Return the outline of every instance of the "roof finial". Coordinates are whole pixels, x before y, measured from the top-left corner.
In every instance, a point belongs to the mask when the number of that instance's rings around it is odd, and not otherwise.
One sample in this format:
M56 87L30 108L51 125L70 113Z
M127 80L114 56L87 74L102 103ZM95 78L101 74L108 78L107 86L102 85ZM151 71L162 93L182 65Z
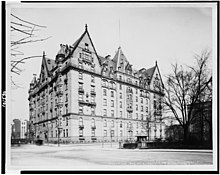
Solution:
M86 23L85 25L85 29L87 32L87 27L88 27Z
M155 62L156 66L157 64L157 59Z
M43 51L43 57L45 57L45 51Z

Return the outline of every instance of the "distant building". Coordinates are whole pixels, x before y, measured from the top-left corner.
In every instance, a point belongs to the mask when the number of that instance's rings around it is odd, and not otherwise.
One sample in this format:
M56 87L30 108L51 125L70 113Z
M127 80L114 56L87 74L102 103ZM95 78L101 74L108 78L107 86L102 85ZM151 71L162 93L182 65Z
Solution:
M120 46L112 60L109 55L105 57L99 56L97 53L86 26L85 31L73 45L61 45L60 50L56 56L55 60L47 58L44 53L42 60L41 70L38 80L35 76L30 84L29 94L30 116L31 128L34 132L35 138L42 138L52 142L57 142L58 140L62 142L82 142L86 141L91 142L109 141L112 140L116 141L130 139L134 139L138 135L145 135L147 140L153 140L157 138L164 138L164 122L162 122L162 112L161 101L164 95L163 90L164 87L157 63L152 67L148 69L143 68L136 71L128 61Z
M198 103L195 105L195 109L193 110L192 115L195 116L190 126L190 132L191 136L192 136L199 141L210 141L211 143L212 139L212 101L209 101L205 102Z
M14 139L26 139L28 135L28 128L29 122L26 120L24 120L14 119L12 124L11 127L11 138Z

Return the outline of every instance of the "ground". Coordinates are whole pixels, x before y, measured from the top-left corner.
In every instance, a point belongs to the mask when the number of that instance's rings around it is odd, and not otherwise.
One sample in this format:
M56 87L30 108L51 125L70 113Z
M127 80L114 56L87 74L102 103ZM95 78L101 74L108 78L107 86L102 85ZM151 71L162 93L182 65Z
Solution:
M134 169L138 170L145 169L157 169L162 166L164 169L172 167L180 168L181 166L186 165L190 166L195 165L198 167L199 164L202 168L213 164L213 154L211 150L183 150L161 149L119 149L118 143L111 144L109 143L102 144L101 142L97 144L78 144L60 145L60 146L53 144L46 144L42 146L33 145L29 144L16 147L11 147L11 165L7 167L14 170L21 169L41 169L39 170L48 169L58 169L73 170L80 169L78 170L95 169Z

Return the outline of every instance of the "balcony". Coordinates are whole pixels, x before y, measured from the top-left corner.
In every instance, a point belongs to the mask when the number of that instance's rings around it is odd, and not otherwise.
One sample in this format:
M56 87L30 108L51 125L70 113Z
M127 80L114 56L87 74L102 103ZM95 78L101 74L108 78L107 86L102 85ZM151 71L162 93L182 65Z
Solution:
M83 88L79 88L78 91L80 93L84 94L84 89Z
M79 125L79 129L81 130L84 129L84 125Z
M96 106L96 102L91 102L80 100L79 99L79 103L83 105L92 106Z

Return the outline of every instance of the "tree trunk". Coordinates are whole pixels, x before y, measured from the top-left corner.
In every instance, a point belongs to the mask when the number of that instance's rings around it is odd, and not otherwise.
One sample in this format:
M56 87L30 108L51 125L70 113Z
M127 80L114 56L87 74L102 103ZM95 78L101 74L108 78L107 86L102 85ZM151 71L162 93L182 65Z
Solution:
M184 125L183 127L184 131L184 144L189 144L189 129L188 125Z

